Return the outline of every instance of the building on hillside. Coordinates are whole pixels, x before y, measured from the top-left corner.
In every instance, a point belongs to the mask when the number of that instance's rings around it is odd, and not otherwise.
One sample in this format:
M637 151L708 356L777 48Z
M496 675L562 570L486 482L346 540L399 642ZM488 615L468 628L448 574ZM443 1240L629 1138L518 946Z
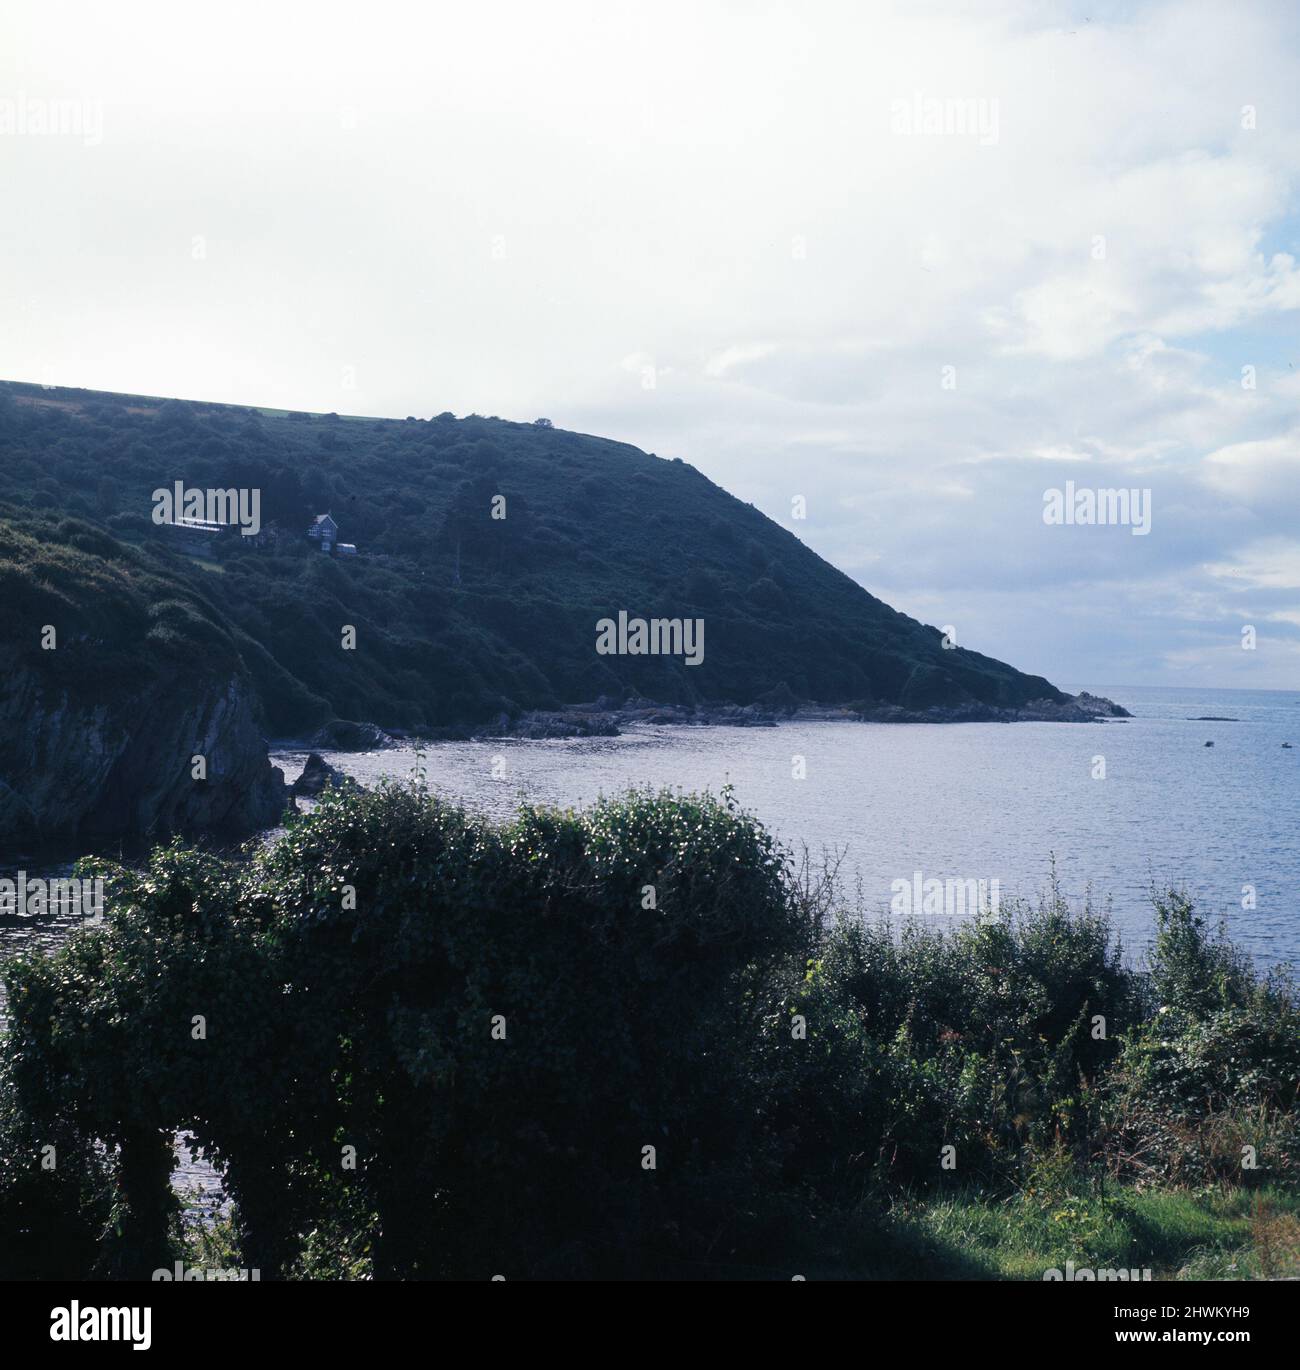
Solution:
M332 555L338 541L338 526L329 513L317 515L307 531L307 537L320 543L321 551L327 555Z
M259 548L267 544L268 529L261 529L255 534L250 534L240 524L196 518L180 517L161 524L172 542L188 554L215 559L218 541L225 537L237 540L240 545Z
M187 553L210 558L215 557L215 542L229 529L229 525L209 520L182 517L160 525L167 530L172 541Z

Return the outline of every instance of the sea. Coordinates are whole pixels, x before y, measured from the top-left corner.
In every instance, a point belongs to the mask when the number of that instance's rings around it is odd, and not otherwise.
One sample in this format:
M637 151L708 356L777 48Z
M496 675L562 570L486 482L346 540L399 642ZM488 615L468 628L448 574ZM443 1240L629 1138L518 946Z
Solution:
M1035 899L1054 875L1066 896L1108 910L1131 956L1139 958L1153 935L1152 888L1180 887L1262 965L1300 961L1300 692L1121 686L1100 692L1125 706L1134 717L1091 723L878 724L843 722L783 722L774 727L641 726L616 737L545 740L490 739L361 752L324 752L325 760L363 783L421 776L431 790L494 819L505 820L524 802L577 807L636 788L720 793L725 786L794 853L838 861L840 882L869 917L888 914L903 883L997 881L1001 900ZM53 947L66 937L76 919L0 919L0 957L33 938ZM308 752L284 749L271 755L290 780L300 771ZM67 864L27 876L69 873ZM0 863L0 878L17 874Z
M1300 959L1300 692L1152 687L1094 690L1124 705L1134 717L1086 724L1039 723L897 724L790 722L767 728L641 726L618 737L535 741L498 739L361 753L324 753L325 760L363 783L423 775L430 788L494 819L507 819L522 802L578 806L634 788L721 792L725 786L795 854L838 861L840 883L869 917L898 913L903 886L932 889L928 882L996 882L1001 901L1035 900L1054 877L1071 901L1108 911L1131 959L1139 962L1153 934L1152 888L1180 887L1263 967ZM307 752L285 751L273 757L291 779L300 770ZM911 912L929 919L951 914L926 911L913 901Z

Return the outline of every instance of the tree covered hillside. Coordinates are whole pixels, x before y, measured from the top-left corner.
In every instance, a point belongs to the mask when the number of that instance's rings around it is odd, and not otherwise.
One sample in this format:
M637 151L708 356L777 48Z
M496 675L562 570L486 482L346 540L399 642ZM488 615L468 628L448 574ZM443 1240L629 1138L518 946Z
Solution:
M479 721L507 712L636 695L660 701L752 703L768 695L824 703L1012 706L1061 695L1044 680L967 650L943 650L939 632L894 611L801 544L795 536L678 460L662 460L624 444L535 424L444 414L428 421L355 419L10 384L0 386L0 501L18 522L31 514L77 518L120 542L137 545L172 583L198 596L240 647L275 733L296 733L334 716L410 728ZM211 559L199 558L152 523L152 492L180 481L194 489L258 489L266 539L221 538ZM705 655L698 667L671 656L598 655L596 622L622 610L635 617L700 618L705 623ZM330 512L356 557L325 557L304 535L313 515ZM356 628L356 650L342 649L342 629Z

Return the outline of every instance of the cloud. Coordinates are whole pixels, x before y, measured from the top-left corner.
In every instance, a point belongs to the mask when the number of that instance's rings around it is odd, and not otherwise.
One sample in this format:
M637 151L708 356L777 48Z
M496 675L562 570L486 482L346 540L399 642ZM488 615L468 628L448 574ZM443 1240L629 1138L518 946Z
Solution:
M1300 590L1300 542L1278 538L1265 541L1243 549L1232 561L1212 564L1206 568L1213 576L1236 587L1271 590ZM1300 621L1296 616L1288 611L1271 615L1280 621Z
M1280 436L1229 445L1209 453L1204 460L1202 471L1205 482L1214 489L1239 500L1260 502L1281 499L1295 506L1300 488L1300 429Z
M709 359L704 368L704 375L712 377L722 377L734 369L768 358L778 351L776 345L768 343L736 344L724 349Z

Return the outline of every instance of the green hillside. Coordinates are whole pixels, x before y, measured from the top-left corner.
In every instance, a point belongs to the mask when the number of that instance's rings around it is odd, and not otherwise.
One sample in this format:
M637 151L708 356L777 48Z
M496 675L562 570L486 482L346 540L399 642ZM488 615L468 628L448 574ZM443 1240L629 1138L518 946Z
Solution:
M822 705L861 702L917 708L977 704L1006 707L1063 696L1045 681L968 650L943 650L939 632L891 609L805 547L792 534L679 460L663 460L620 443L534 424L443 414L429 421L348 419L16 384L0 385L0 503L10 517L73 517L128 545L238 644L275 733L300 732L334 716L408 729L479 721L502 713L635 695L668 703L753 703L772 691ZM152 524L152 492L179 482L198 489L257 489L269 537L257 548L234 535L220 539L211 560L196 557ZM638 617L701 618L706 628L704 661L691 667L680 657L598 655L596 621L622 611ZM359 556L325 557L303 535L312 515L329 511ZM342 649L343 625L356 628L356 650ZM504 518L491 517L496 496L504 496Z

